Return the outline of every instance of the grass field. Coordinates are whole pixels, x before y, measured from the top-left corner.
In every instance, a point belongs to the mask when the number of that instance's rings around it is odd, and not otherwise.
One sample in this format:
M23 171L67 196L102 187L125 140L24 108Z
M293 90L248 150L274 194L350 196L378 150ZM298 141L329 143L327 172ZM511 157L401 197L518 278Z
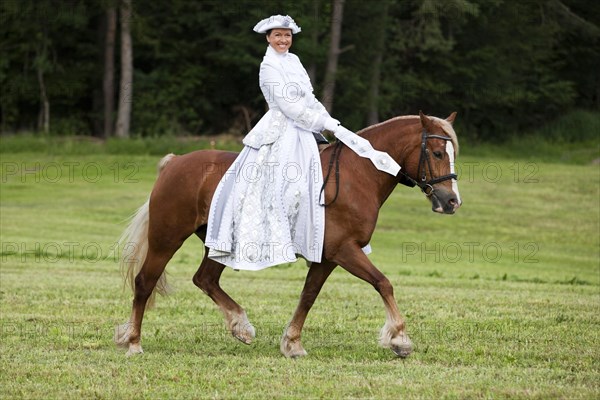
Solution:
M129 358L112 344L113 328L129 318L131 293L123 288L118 266L116 242L128 216L145 201L154 181L158 157L101 154L73 155L23 152L1 154L0 398L406 398L598 398L600 394L600 209L599 202L600 166L591 164L575 165L469 155L459 160L460 186L464 204L455 216L435 215L419 191L399 186L383 208L373 242L372 260L391 280L416 350L407 360L396 359L390 351L378 347L376 339L385 317L382 301L372 287L339 269L334 272L309 315L302 340L309 357L290 361L279 354L279 338L297 303L307 269L302 262L253 273L225 270L222 285L245 308L258 333L251 347L236 341L225 329L220 312L190 281L202 254L201 242L191 237L168 265L170 282L178 289L172 297L157 299L157 307L146 314L143 333L144 355Z

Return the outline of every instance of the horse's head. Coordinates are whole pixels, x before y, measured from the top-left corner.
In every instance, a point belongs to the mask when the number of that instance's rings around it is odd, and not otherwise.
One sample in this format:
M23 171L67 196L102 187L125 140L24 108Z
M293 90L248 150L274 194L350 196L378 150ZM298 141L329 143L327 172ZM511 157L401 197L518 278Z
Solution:
M404 169L403 178L420 187L432 204L432 211L441 213L452 214L460 207L461 203L454 167L455 158L458 151L458 141L452 126L456 113L452 113L448 118L444 120L434 117L429 117L420 112L419 116L422 126L419 143L406 159Z

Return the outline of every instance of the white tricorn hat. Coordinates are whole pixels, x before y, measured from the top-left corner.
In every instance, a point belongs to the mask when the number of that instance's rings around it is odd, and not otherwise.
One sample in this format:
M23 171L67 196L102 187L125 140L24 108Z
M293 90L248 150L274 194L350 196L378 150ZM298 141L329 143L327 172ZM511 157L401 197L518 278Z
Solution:
M301 29L289 15L284 16L280 15L274 15L270 17L265 19L264 19L257 23L253 29L255 32L263 34L272 29L291 29L292 33L295 34L301 32Z

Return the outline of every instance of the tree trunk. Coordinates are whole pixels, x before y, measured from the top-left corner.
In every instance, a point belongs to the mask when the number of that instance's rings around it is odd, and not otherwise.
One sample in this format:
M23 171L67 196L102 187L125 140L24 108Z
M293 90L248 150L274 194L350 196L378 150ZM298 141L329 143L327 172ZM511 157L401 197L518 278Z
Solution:
M375 40L376 51L372 66L372 72L369 92L368 105L369 111L367 125L373 125L379 122L379 106L378 108L380 91L381 69L385 47L386 31L388 8L388 1L385 0L380 4L381 8L381 13L376 23L374 32L377 36Z
M331 114L333 105L337 67L340 50L341 31L343 16L344 0L333 0L333 11L331 27L331 38L326 69L323 93L323 105Z
M118 113L115 133L117 137L124 138L129 137L130 121L131 117L133 65L132 56L132 46L130 30L130 22L132 9L131 4L132 0L121 0L120 13L121 21L121 78L119 96Z
M313 51L313 55L316 55L319 44L319 24L315 23L311 32L311 44ZM317 68L316 57L312 57L312 59L307 70L308 75L314 87L316 83L316 74ZM316 22L320 20L319 16L321 5L321 0L313 0L313 17Z
M47 42L46 31L44 33L42 48L37 47L36 52L36 71L40 92L40 109L38 117L38 130L42 131L44 134L48 134L49 132L50 104L48 99L44 77L44 67L47 62Z
M117 16L116 9L112 7L106 11L106 29L104 66L103 89L103 99L104 114L103 119L104 123L103 136L106 138L112 136L113 128L114 100L114 52L116 32Z
M42 67L38 65L37 70L38 81L40 88L40 111L38 119L38 130L42 130L44 134L49 134L49 124L50 106L46 91Z

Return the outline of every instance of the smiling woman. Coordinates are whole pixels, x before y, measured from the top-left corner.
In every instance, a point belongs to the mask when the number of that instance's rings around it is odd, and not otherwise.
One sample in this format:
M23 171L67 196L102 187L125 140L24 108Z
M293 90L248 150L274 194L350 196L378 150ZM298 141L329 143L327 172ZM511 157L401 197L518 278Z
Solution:
M324 234L324 210L319 204L319 192L323 179L321 173L319 152L316 141L328 143L319 132L338 128L339 122L331 117L325 108L315 97L310 79L298 57L289 52L293 42L293 35L302 31L290 16L275 15L260 21L254 28L255 32L266 35L268 46L260 67L259 85L270 109L244 139L245 147L219 184L211 203L206 242L210 249L209 258L236 269L258 270L290 261L279 257L266 257L258 252L246 260L239 260L235 255L240 249L259 246L269 243L297 244L295 253L312 262L320 262L322 245ZM248 176L249 166L253 172Z
M267 32L267 40L270 46L274 48L278 53L284 53L288 51L291 46L293 39L293 37L290 29L274 29Z

